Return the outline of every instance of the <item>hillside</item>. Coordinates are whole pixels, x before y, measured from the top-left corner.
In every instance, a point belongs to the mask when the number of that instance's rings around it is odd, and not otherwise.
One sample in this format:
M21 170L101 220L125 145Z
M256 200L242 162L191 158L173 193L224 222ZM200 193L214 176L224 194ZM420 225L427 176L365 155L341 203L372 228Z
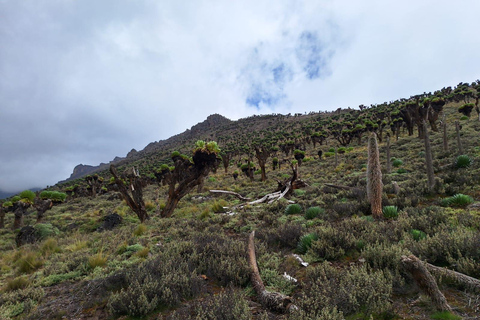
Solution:
M233 121L216 114L186 131L168 139L151 143L143 150L130 152L126 159L115 159L117 177L112 176L106 164L96 168L78 167L72 179L50 188L51 195L66 193L66 200L55 199L38 224L39 211L26 194L2 204L4 216L0 231L0 319L402 319L478 319L480 315L480 147L479 81L371 106L308 114L255 116ZM267 290L283 303L275 306L255 291L261 287L252 276L248 240L253 233L259 275ZM380 169L375 171L375 149L373 139L378 143ZM25 227L11 230L21 215ZM167 209L174 195L178 196L171 214ZM272 203L255 201L269 195ZM121 192L129 192L131 199L122 199ZM413 255L424 262L415 266ZM211 190L229 191L222 194ZM422 290L426 282L430 289Z

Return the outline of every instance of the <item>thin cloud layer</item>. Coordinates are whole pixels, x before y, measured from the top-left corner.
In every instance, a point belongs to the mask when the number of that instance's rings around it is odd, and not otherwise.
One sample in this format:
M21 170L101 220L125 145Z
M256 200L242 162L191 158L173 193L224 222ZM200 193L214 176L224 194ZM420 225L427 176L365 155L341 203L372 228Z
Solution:
M0 134L0 190L13 191L50 185L69 176L74 166L80 163L95 165L126 154L131 148L142 149L149 143L181 132L216 112L234 120L254 114L319 111L388 101L478 78L479 23L480 2L467 0L458 5L445 1L405 1L396 3L381 1L253 1L231 2L199 1L191 2L142 0L66 1L5 0L0 2Z

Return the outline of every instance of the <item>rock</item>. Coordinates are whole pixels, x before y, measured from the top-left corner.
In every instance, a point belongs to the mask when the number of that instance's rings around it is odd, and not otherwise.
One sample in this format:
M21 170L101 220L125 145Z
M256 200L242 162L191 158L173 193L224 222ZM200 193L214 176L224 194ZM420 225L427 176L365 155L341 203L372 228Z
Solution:
M98 229L98 231L109 230L111 230L120 225L122 221L122 217L119 215L115 213L108 215L104 218L104 222L103 223Z
M20 229L20 230L16 237L15 236L15 241L18 247L28 243L33 243L39 240L39 238L36 231L34 227L30 226L25 226Z

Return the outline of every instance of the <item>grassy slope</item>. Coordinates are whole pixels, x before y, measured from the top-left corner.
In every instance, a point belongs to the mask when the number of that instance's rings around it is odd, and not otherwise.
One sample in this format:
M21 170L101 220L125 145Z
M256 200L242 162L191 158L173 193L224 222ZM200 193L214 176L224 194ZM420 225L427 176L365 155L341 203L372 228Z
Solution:
M166 187L148 186L144 197L152 211L152 219L144 226L139 226L138 220L125 203L106 194L93 199L78 198L57 206L47 212L45 222L55 227L52 234L37 244L15 248L13 233L7 229L0 230L0 286L4 288L0 301L0 318L10 316L38 318L73 317L112 317L111 313L132 309L124 306L133 303L141 310L152 310L147 318L186 318L185 314L215 312L226 317L265 319L270 315L256 304L249 285L245 240L250 230L257 230L257 257L262 276L270 289L292 295L303 310L311 316L328 313L334 319L334 305L351 319L363 318L365 314L372 313L375 318L423 318L435 313L428 298L420 296L410 277L399 268L399 255L411 252L436 265L447 266L475 277L480 278L480 212L474 208L444 208L439 206L441 198L458 193L468 194L476 199L480 199L480 146L478 138L480 122L473 117L462 122L462 140L469 156L474 159L473 166L466 169L437 171L436 176L441 182L437 196L426 195L426 172L424 168L423 143L414 136L401 135L399 141L392 141L391 156L401 159L406 173L384 174L384 205L397 205L401 212L395 220L373 221L367 218L369 209L362 188L365 184L366 145L351 144L354 150L339 156L337 168L332 157L319 160L310 144L306 155L316 158L306 162L299 168L300 178L310 184L306 189L296 191L290 198L304 208L318 206L325 210L316 219L306 220L303 214L285 215L286 200L268 205L250 206L231 216L212 212L215 204L230 206L240 202L236 198L214 198L207 192L191 194L181 201L172 218L162 219L154 213L163 202ZM282 179L290 174L285 164L280 171L267 171L269 181L251 183L244 175L236 181L221 168L206 181L205 188L231 190L254 199L275 190L275 179ZM451 152L442 152L442 133L430 133L436 169L454 162L456 145L453 122L461 117L456 111L457 105L451 104L446 107ZM467 318L479 316L480 302L476 296L442 284L442 288L455 312ZM123 286L130 288L129 296L139 296L146 284L134 288L134 277L158 285L157 292L168 288L180 296L158 294L159 306L153 306L141 299L129 301L125 296L111 296ZM304 269L292 256L302 235L314 233L318 236L302 257L312 265ZM114 211L123 217L123 224L113 231L97 232L103 216ZM359 191L343 191L324 187L325 183L359 187ZM421 230L426 236L416 242L411 230ZM397 181L401 189L400 196L393 195L392 181ZM298 279L297 285L284 279L284 272ZM34 224L34 213L24 218L26 224ZM386 164L383 142L380 146L382 165ZM330 139L321 149L325 151L336 144ZM6 226L12 225L13 215L7 213ZM182 284L191 288L185 291L174 284ZM58 303L53 306L48 304L54 298ZM118 282L110 276L120 274ZM304 313L296 318L307 318ZM269 318L282 318L271 314Z

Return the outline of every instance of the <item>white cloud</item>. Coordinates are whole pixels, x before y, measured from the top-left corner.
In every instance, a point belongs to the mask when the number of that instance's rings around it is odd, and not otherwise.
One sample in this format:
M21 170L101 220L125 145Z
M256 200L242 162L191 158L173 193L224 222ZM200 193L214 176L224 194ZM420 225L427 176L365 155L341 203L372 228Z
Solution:
M314 111L382 102L478 78L477 53L480 47L478 11L480 2L470 0L455 5L450 1L405 1L401 2L369 1L284 1L248 0L240 2L208 1L183 2L146 0L142 1L45 1L0 1L0 11L4 13L0 27L0 145L0 189L14 190L54 183L67 177L77 163L97 164L125 154L132 148L141 149L149 143L181 132L213 113L219 113L233 119L257 113Z

